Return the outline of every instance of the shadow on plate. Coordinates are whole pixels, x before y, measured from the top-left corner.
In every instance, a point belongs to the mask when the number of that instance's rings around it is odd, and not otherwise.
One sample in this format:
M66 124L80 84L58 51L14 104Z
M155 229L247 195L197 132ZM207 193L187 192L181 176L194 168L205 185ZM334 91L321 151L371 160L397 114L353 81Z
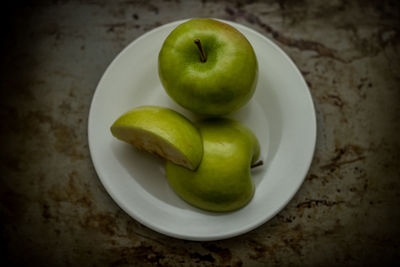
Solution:
M191 207L177 196L169 185L165 175L165 160L148 152L137 149L130 145L120 141L114 140L111 145L111 148L115 156L121 165L127 172L131 178L135 180L139 186L140 186L148 193L159 200L181 209L190 209Z

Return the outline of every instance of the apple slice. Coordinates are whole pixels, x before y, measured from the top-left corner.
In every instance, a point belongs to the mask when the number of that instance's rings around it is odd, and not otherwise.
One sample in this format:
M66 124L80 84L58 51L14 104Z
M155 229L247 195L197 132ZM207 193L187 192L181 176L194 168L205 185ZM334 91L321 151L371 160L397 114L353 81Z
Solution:
M173 110L166 108L154 106L142 106L131 110L123 114L115 121L111 127L111 133L118 139L126 142L138 148L158 155L176 164L187 168L194 171L200 164L203 154L203 148L202 139L199 131L187 118Z
M230 119L217 118L202 121L197 124L202 136L204 147L204 154L200 165L197 170L193 171L180 167L168 161L166 165L166 177L171 187L183 200L196 207L206 210L216 212L226 212L236 210L244 206L251 201L254 193L255 187L251 177L250 168L262 165L262 161L257 162L260 152L260 145L255 135L251 130L241 123Z

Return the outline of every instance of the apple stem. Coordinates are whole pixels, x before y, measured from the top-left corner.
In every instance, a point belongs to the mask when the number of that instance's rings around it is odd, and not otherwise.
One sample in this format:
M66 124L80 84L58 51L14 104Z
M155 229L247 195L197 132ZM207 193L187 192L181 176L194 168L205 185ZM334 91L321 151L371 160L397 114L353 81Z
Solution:
M251 165L251 168L254 168L260 166L264 164L262 160L259 161Z
M193 41L195 42L195 43L199 49L201 54L201 62L204 62L202 63L206 62L207 59L204 51L200 41L201 40L197 39Z

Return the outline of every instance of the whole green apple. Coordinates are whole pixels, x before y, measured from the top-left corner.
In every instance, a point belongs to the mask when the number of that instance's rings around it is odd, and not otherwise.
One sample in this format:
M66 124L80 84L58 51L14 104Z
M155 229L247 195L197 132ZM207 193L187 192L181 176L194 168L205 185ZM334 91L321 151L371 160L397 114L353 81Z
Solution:
M213 19L193 19L181 24L172 31L163 43L158 59L159 76L163 86L170 97L183 107L195 113L205 115L221 115L230 113L237 110L248 102L254 93L256 87L258 75L258 65L255 53L251 45L244 35L230 25Z
M177 165L171 162L166 162L166 176L169 183L176 193L184 200L192 205L205 210L219 212L223 212L235 210L240 208L247 204L252 198L254 191L254 185L252 181L250 172L251 166L260 165L262 161L254 164L259 156L260 150L259 142L251 130L240 123L236 121L228 119L210 119L197 124L203 139L203 157L200 165L195 172Z

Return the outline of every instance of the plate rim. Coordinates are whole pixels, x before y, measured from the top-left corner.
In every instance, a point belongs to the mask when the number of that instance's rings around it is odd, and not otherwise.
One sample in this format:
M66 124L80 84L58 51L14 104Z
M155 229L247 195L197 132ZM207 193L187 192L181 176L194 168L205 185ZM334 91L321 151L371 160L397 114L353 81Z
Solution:
M116 195L109 187L107 181L103 176L104 174L97 171L100 169L94 159L93 139L91 142L92 131L90 127L93 121L94 105L98 96L99 88L108 75L112 70L116 62L137 42L156 32L161 31L165 28L180 24L193 18L188 18L167 23L146 32L137 38L133 40L120 51L108 65L97 84L90 103L87 126L88 127L87 134L89 151L91 160L97 175L101 183L106 191L115 203L125 212L131 217L143 225L159 233L172 237L186 240L199 241L210 241L221 240L238 236L251 231L257 228L274 217L287 206L299 190L304 181L313 161L317 140L317 119L315 105L310 89L299 69L287 53L272 40L255 30L245 25L232 21L216 18L212 18L229 24L239 29L244 29L259 37L270 44L291 66L306 88L307 98L310 103L306 105L311 107L312 117L312 125L308 125L312 134L312 147L310 147L310 154L304 167L304 173L299 175L303 179L298 179L298 183L293 187L294 189L288 198L273 212L269 216L265 216L263 219L251 224L247 224L239 229L233 230L220 235L216 234L204 236L205 235L187 235L174 232L170 232L160 227L156 223L152 223L143 219L135 213L131 212L127 205L120 201Z

